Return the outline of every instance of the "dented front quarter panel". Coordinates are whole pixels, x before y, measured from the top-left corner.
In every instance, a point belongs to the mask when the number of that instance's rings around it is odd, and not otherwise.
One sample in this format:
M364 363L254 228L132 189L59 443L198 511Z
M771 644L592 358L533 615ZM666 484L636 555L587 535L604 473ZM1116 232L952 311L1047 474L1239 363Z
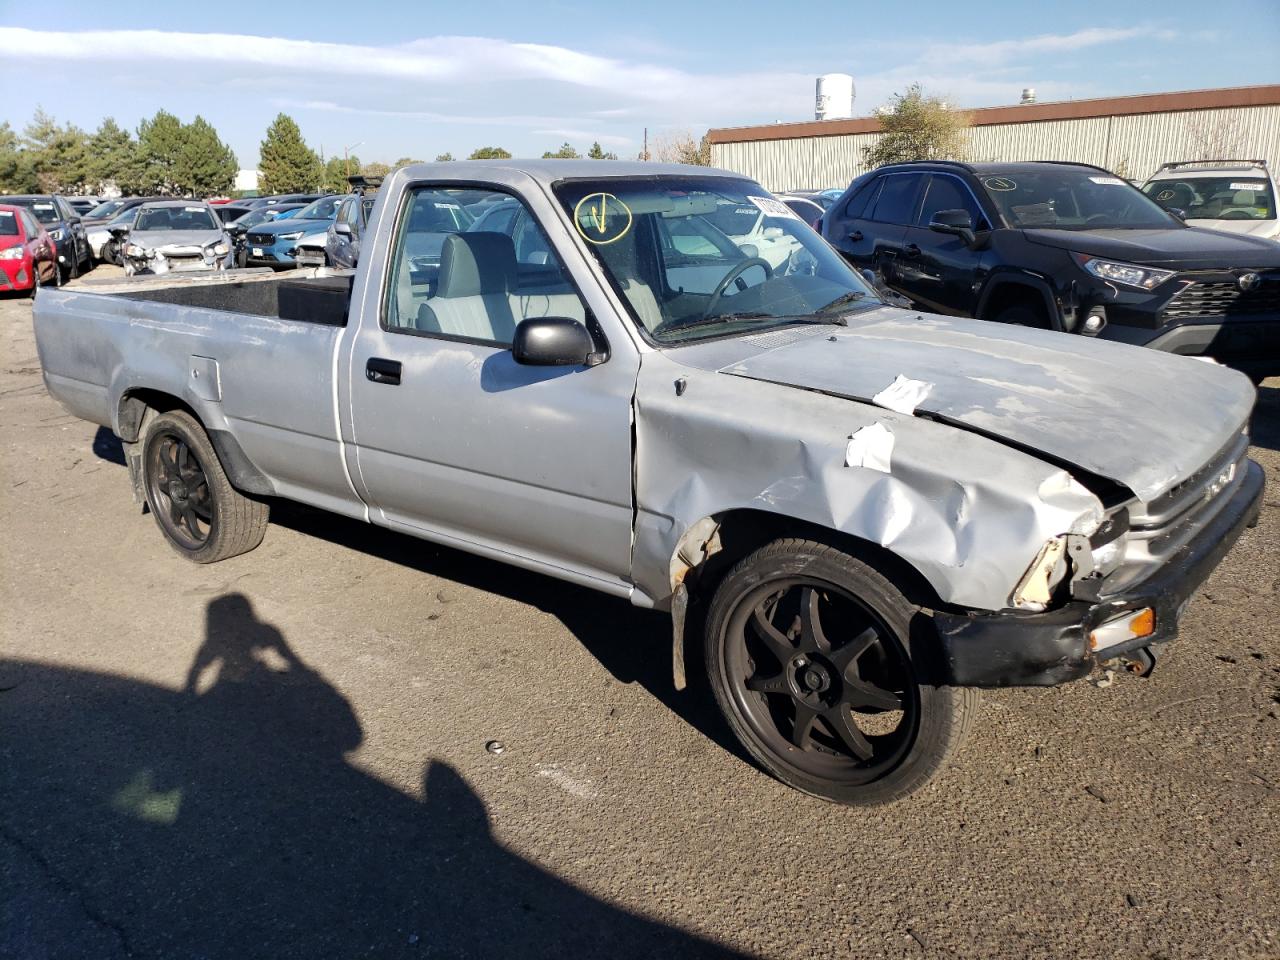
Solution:
M930 584L943 602L970 609L996 610L1008 607L1011 593L1048 539L1098 523L1102 514L1100 501L1061 469L994 440L944 424L825 394L716 372L733 346L711 344L645 354L642 362L636 398L636 530L632 570L637 588L655 599L669 597L676 586L672 561L686 531L703 519L735 510L756 510L817 524L880 545L913 566ZM853 432L879 422L894 434L889 471L846 466L846 449ZM798 339L812 339L825 331L806 329Z

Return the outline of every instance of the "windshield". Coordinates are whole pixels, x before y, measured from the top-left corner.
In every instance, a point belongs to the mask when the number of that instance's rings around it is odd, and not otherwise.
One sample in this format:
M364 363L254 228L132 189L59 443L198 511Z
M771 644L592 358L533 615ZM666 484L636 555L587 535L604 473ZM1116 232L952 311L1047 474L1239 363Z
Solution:
M301 205L278 205L269 207L255 209L247 212L233 222L239 227L251 227L266 222L284 218L301 209Z
M61 217L54 204L51 200L33 199L18 199L16 200L6 200L5 202L24 207L30 210L39 222L43 224L52 224L60 221Z
M220 228L209 208L194 206L141 207L134 229L135 232L160 231L177 231L216 230Z
M681 343L791 322L838 322L839 313L856 308L858 302L878 306L881 302L838 254L784 205L753 182L735 178L703 177L657 177L623 180L567 181L554 187L558 199L619 294L627 301L636 320L659 343ZM749 236L733 236L721 227L738 228L748 220L760 220Z
M1091 229L1157 229L1178 226L1178 222L1140 191L1124 180L1099 170L1046 164L1033 170L1022 169L1006 174L982 173L979 177L990 197L1011 226L1020 228Z
M123 226L131 226L141 208L140 206L135 206L117 214L108 224L108 228Z
M16 214L11 211L0 210L0 236L19 236L19 232L17 218Z
M335 218L338 207L346 197L339 195L318 199L299 211L295 216L299 220L311 219L318 220L331 220Z
M1231 220L1271 220L1277 217L1275 199L1271 184L1265 177L1248 174L1239 174L1228 176L1197 176L1190 174L1173 178L1164 178L1148 182L1141 190L1164 209L1179 209L1190 219Z
M85 219L110 219L124 204L126 200L120 199L116 199L103 202L92 208L84 215Z

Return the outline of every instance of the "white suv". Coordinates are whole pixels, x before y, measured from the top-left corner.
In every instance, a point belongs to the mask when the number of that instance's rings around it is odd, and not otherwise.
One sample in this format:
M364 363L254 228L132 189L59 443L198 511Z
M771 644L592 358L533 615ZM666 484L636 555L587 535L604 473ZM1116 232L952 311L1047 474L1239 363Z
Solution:
M1175 211L1191 225L1235 233L1280 240L1280 221L1277 217L1276 183L1265 162L1260 160L1206 160L1164 164L1140 189L1167 210Z

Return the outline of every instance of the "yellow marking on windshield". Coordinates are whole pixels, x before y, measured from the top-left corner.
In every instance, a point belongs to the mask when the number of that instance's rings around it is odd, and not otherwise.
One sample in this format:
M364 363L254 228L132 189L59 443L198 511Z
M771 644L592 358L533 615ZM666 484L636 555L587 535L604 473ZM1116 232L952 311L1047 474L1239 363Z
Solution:
M631 228L633 216L629 207L614 194L598 192L582 197L575 207L573 217L575 228L584 239L595 245L605 245L621 239Z

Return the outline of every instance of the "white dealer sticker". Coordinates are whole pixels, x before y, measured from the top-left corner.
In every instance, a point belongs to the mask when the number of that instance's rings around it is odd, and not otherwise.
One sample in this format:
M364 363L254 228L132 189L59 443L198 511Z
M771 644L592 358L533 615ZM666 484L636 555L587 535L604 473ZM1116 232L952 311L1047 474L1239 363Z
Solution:
M746 198L767 216L785 216L800 219L793 211L782 202L774 198L751 196Z
M184 207L184 211L187 212L198 213L203 212L204 208L196 206L198 207Z
M1240 191L1261 190L1265 189L1264 183L1260 181L1255 182L1233 182L1229 184L1229 189L1236 191Z
M1117 177L1103 176L1092 176L1088 178L1094 183L1105 185L1124 185L1124 181Z

